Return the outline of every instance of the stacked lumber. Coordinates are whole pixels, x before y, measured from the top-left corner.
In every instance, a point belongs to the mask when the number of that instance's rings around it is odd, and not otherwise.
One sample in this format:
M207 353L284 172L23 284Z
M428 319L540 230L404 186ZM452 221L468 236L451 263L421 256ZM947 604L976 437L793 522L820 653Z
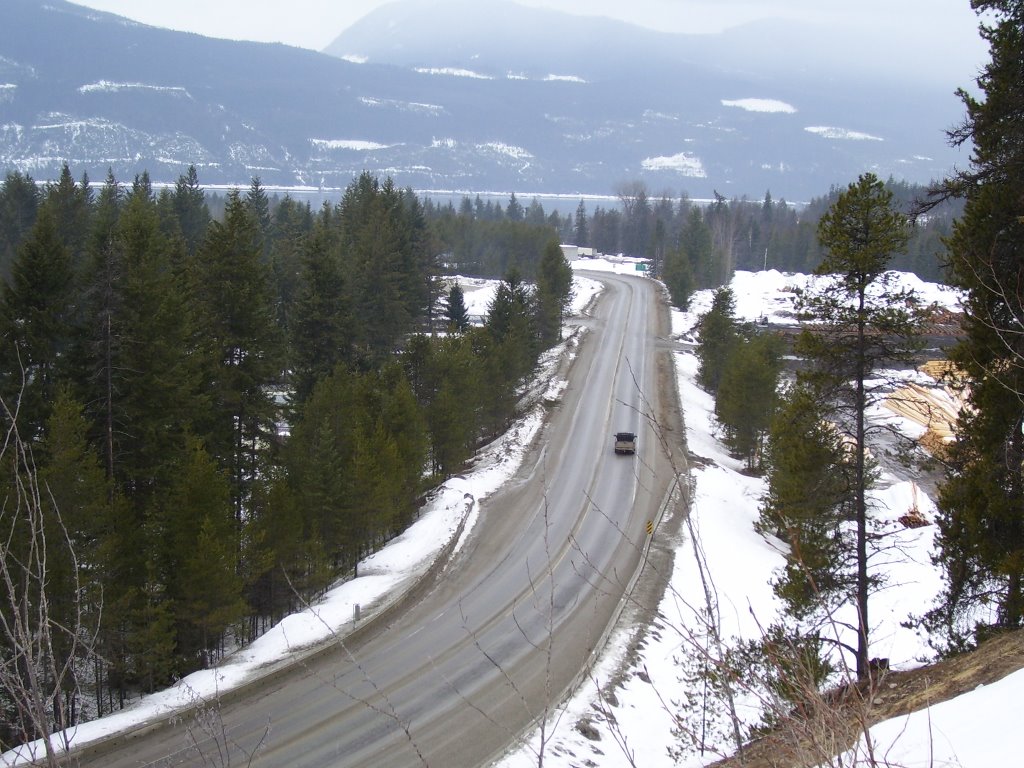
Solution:
M936 386L930 387L913 382L909 382L889 395L885 402L886 407L896 413L915 422L924 428L924 433L918 441L933 456L941 456L947 444L954 439L957 416L963 404L961 397L949 384L957 381L958 375L953 365L947 359L926 362L918 369L936 380Z

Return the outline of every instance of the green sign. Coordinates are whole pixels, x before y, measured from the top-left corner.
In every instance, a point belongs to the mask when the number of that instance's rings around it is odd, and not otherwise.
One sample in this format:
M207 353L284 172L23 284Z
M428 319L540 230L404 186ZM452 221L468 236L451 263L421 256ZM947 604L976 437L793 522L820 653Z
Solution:
M636 271L642 272L646 272L647 270L647 264L643 263L636 263L635 266Z

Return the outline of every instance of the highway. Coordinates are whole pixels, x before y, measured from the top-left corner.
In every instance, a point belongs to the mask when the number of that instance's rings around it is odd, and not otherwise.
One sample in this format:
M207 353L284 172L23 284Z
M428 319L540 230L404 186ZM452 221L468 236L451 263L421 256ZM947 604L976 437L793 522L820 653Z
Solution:
M82 765L103 767L202 765L292 766L310 768L357 766L433 766L455 768L487 765L529 734L575 685L583 684L641 560L648 522L657 519L674 477L646 416L671 410L673 380L659 364L659 339L668 334L668 316L653 280L587 272L607 286L586 322L589 328L568 371L568 389L551 411L539 441L515 479L483 503L479 519L465 546L396 607L296 667L224 696L218 709L111 739L77 754ZM638 433L638 455L617 457L612 450L614 431Z

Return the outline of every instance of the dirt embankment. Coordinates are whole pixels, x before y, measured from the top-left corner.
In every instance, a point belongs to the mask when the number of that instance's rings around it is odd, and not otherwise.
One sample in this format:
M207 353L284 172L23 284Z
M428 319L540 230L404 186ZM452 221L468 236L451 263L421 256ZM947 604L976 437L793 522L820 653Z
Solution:
M746 746L743 759L732 757L714 764L715 768L798 768L829 763L823 748L833 744L837 753L851 746L859 736L865 723L870 726L882 721L914 712L956 697L983 685L988 685L1024 667L1024 629L997 636L983 643L977 650L926 666L906 671L888 671L880 675L866 691L854 690L829 693L827 699L838 701L828 712L819 712L813 719L792 717L786 720L774 731Z

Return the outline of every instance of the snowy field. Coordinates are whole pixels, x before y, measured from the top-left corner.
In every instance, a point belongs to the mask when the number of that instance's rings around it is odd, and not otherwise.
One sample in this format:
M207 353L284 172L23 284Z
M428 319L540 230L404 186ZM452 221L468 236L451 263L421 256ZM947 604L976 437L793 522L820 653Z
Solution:
M756 638L779 610L769 585L774 571L784 563L780 543L759 536L753 530L764 480L748 477L717 439L711 398L695 385L696 362L692 353L677 353L676 367L690 453L705 460L690 470L695 488L691 536L678 540L675 570L660 609L661 620L653 627L615 695L614 706L597 704L597 685L617 675L634 630L614 633L594 681L555 714L542 757L548 768L706 765L725 744L711 727L705 754L671 755L681 744L672 732L681 724L679 704L696 693L683 680L688 656L687 628L696 626L692 607L703 604L695 548L713 582L725 636ZM542 415L540 407L526 414L509 435L481 452L470 471L437 490L418 522L394 542L359 566L360 577L338 585L314 606L281 622L256 642L226 659L217 669L194 673L170 689L144 698L132 708L76 728L71 742L81 744L164 717L174 710L206 700L308 652L325 639L352 630L357 605L363 621L402 594L426 570L463 525L463 537L472 527L480 502L514 473L522 458L520 449L540 427ZM893 763L903 766L962 766L966 768L1018 764L1014 733L1024 671L912 717L885 722L872 730L872 737ZM886 571L890 587L872 600L872 656L888 657L894 667L914 666L930 654L925 640L899 624L912 612L920 613L938 592L939 576L930 563L934 526L908 530L893 522L916 501L909 481L886 473L875 492L873 512L879 525L899 540L901 556L874 565ZM739 319L793 323L791 288L811 278L772 272L737 274L733 282ZM576 267L574 311L581 312L600 290L600 284L579 269L637 273L630 261L580 260ZM711 292L700 292L688 313L673 312L673 335L692 342L696 318L710 307ZM495 284L462 279L469 315L484 315ZM550 396L557 397L566 382L555 379L558 357L572 347L568 344L547 354L538 377ZM538 736L500 762L501 768L538 766ZM917 283L924 298L956 309L957 295L944 287ZM10 752L0 756L0 767L25 764L29 755ZM931 500L917 492L916 507L930 520L935 510ZM588 739L572 726L583 717L593 725Z

